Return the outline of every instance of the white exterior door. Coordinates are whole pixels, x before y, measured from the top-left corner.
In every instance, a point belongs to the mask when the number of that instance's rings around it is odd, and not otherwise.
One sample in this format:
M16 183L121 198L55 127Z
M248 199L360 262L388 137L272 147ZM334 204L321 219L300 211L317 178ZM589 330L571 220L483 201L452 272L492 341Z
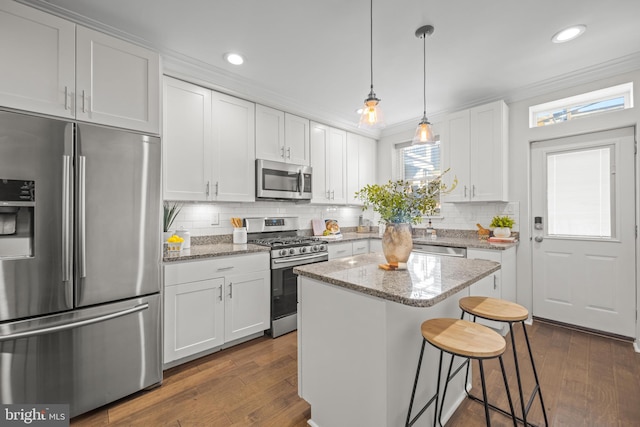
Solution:
M533 316L630 337L635 336L636 287L635 266L635 230L634 145L633 128L622 129L533 143L531 152L532 214L534 221L532 225Z

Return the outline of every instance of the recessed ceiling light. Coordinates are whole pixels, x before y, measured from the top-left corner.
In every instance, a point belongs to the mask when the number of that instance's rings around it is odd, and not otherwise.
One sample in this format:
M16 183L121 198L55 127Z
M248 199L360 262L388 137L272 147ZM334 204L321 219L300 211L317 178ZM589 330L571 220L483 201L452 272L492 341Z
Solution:
M226 53L224 56L225 60L230 63L234 65L239 65L243 64L244 60L244 59L240 54L234 53Z
M558 32L552 37L552 43L561 43L569 41L574 39L578 37L583 34L586 30L586 25L576 25L569 27Z

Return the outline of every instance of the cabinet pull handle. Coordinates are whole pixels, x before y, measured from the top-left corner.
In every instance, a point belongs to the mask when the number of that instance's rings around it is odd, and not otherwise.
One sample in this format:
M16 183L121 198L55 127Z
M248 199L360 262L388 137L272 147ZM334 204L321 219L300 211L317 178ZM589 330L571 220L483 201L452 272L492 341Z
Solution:
M69 87L65 86L64 91L64 98L65 98L64 102L64 106L65 110L69 110L70 108L69 103L69 99L68 88Z
M281 154L281 158L285 159L283 158L285 158L284 151L285 149L283 145L282 147L280 147Z
M333 189L331 192L331 200L334 200L335 198L335 192Z
M85 113L86 113L85 102L86 104L85 90L82 90L82 112Z
M475 185L472 185L472 192L471 197L474 198L476 194L474 193L476 193L475 190Z
M231 281L229 284L229 291L230 289L229 295L230 300L232 297L232 285L233 285Z
M222 267L217 269L217 271L223 271L230 270L234 268L234 266L229 266L225 267Z
M497 279L495 274L493 277L494 287L493 285L494 290L497 289Z
M209 197L210 193L210 181L207 181L206 186L206 197Z
M467 187L465 184L464 189L464 198L468 197L467 196Z
M326 192L326 198L330 200L330 197L331 193L328 189Z
M223 288L222 290L223 286L221 284L219 287L219 301L222 301L223 299Z
M291 159L291 149L289 146L287 149L287 158L290 159Z
M216 182L215 191L215 192L216 197L219 193L219 182Z

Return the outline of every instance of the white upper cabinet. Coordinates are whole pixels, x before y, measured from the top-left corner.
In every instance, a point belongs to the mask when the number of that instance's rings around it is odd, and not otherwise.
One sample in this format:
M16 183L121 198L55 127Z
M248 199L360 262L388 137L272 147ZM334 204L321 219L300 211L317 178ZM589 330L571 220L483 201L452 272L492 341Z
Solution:
M164 77L164 92L163 182L164 186L164 198L168 200L209 201L255 201L255 104L244 100L213 91L196 85L171 78Z
M164 77L163 139L163 179L164 199L173 200L181 200L204 201L208 199L207 188L211 181L211 164L213 157L212 153L211 132L212 121L211 108L211 91L202 87L168 77Z
M211 200L224 201L255 201L255 104L244 100L216 92L212 92L212 136L213 158Z
M71 118L75 117L73 106L73 95L75 91L75 24L60 18L12 1L4 1L0 6L0 49L3 64L0 68L0 105L18 109Z
M159 135L160 74L159 54L118 39L83 27L41 11L10 1L0 4L0 47L4 66L0 68L0 105L12 108L147 132Z
M333 204L346 204L346 141L347 137L346 132L322 124L311 122L311 165L313 169L312 182L312 203Z
M486 201L508 201L508 108L502 100L492 103L449 115L440 125L441 133L441 145L443 164L443 170L451 168L444 178L445 184L450 185L455 175L458 180L458 187L451 193L442 197L445 202Z
M351 133L347 133L347 193L346 195L348 204L363 205L362 201L355 198L355 192L360 190L366 185L375 183L376 141L373 139Z
M159 55L149 50L84 27L77 26L77 35L76 116L78 120L138 130L155 134L159 134L160 74Z
M309 128L309 120L291 114L258 104L256 108L256 158L304 165L310 165Z

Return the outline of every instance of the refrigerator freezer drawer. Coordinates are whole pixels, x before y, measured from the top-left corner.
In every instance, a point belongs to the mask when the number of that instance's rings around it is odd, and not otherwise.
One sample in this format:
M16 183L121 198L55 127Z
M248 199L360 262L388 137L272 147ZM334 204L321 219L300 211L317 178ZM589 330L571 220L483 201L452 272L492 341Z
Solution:
M155 295L25 321L0 324L0 402L5 403L70 403L70 415L75 416L103 405L160 382L162 377L162 366L160 342L160 295Z

